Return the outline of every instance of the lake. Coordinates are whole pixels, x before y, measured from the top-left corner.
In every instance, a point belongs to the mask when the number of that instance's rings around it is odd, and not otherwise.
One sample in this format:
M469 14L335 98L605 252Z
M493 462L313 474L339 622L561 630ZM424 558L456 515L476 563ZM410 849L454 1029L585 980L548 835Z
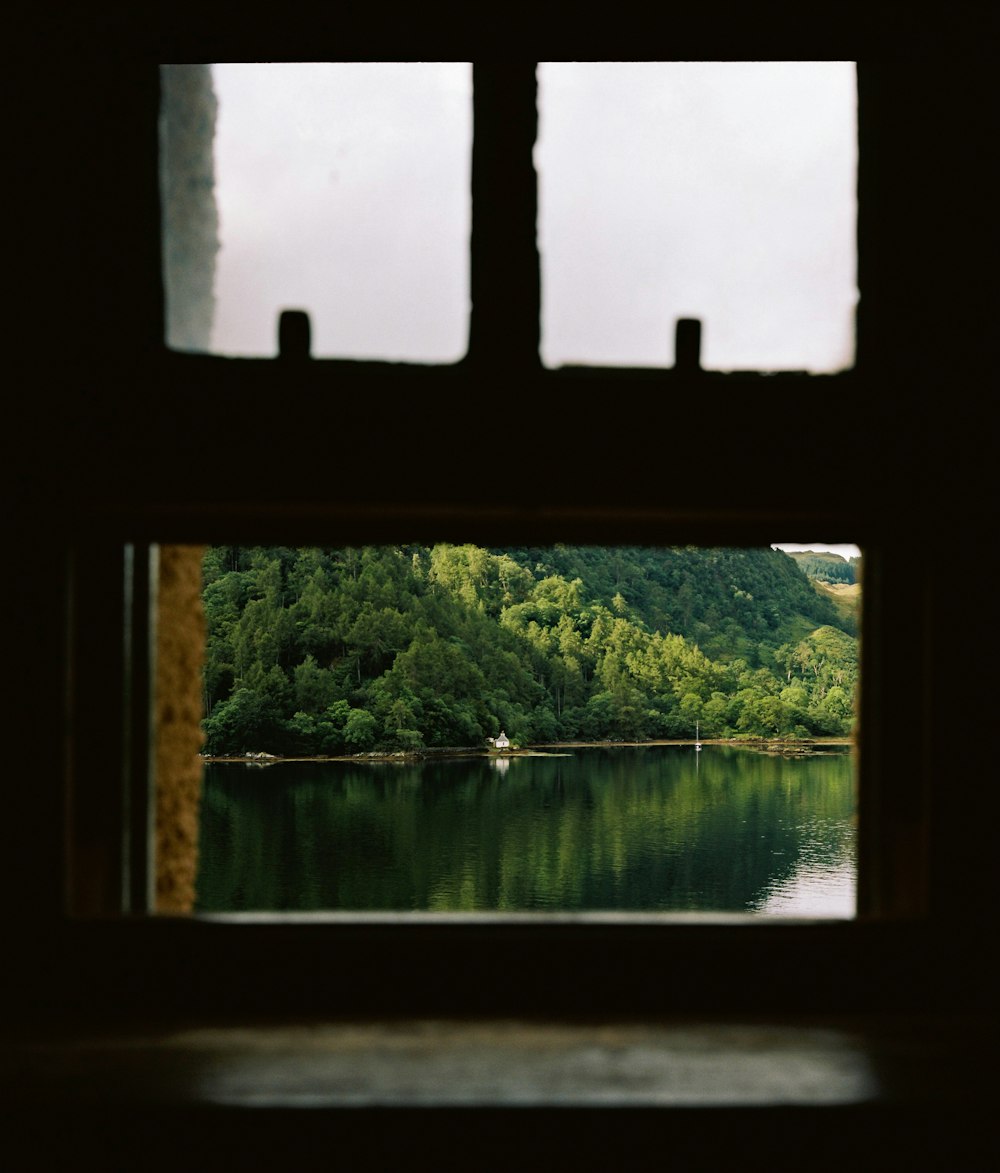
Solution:
M855 775L853 754L846 746L790 758L740 747L706 745L699 754L691 745L582 748L533 756L446 758L419 761L276 762L272 764L212 763L205 766L197 908L201 912L374 910L751 912L769 915L851 917L855 910Z

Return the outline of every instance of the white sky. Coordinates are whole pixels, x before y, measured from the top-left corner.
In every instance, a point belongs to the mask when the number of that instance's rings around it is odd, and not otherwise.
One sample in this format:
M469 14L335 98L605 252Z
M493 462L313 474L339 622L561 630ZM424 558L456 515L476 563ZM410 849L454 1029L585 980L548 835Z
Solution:
M224 64L212 67L219 106L216 141L216 187L222 242L217 271L213 350L227 354L272 356L276 351L277 319L282 309L306 309L311 315L314 356L454 361L463 356L467 345L470 150L471 134L471 71L465 63Z
M680 315L703 321L703 366L714 368L837 370L854 361L856 90L853 64L837 62L612 63L543 63L539 69L539 242L542 255L543 361L668 366L673 362L673 322ZM468 327L468 248L470 229L471 68L467 63L226 64L213 67L219 106L216 153L222 244L217 276L214 350L226 354L272 355L278 314L286 307L310 311L315 355L453 362L465 352Z
M772 547L788 552L812 551L817 552L832 552L840 555L846 559L861 556L861 550L857 545L849 544L806 543L801 544L793 543L776 543Z
M853 315L855 303L856 76L853 64L838 62L589 62L544 64L540 70L540 236L546 309L543 325L543 355L548 365L565 362L664 366L673 363L673 322L680 316L702 320L702 366L713 369L840 369L853 363Z

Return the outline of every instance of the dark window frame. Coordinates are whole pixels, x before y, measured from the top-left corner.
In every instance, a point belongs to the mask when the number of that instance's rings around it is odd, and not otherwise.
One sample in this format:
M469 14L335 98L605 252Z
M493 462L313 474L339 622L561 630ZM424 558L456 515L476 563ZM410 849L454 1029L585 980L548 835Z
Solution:
M944 654L933 639L934 601L928 590L904 598L913 532L877 491L886 475L913 490L935 432L927 407L929 376L953 367L947 351L964 319L956 312L920 355L900 356L899 344L918 326L935 320L914 293L900 199L918 166L903 97L916 97L920 113L935 106L918 61L860 62L859 334L857 367L837 376L721 376L680 371L543 371L537 359L537 318L527 249L505 250L475 237L510 197L525 227L535 194L510 173L474 189L473 345L466 362L441 370L328 361L302 366L173 355L163 348L158 259L151 247L109 267L105 291L118 316L90 313L99 333L77 347L94 365L84 438L117 464L113 478L96 469L58 527L67 576L47 600L63 612L72 669L63 678L74 735L51 753L51 772L66 781L62 796L32 799L31 810L71 829L23 866L43 883L26 911L49 930L30 970L38 1000L64 1001L67 965L92 1005L185 1009L547 1012L559 993L561 1010L641 1013L716 1010L893 1008L924 1004L952 988L928 955L957 939L942 917L957 891L941 867L955 856L942 842L955 827L925 734L898 753L889 733L910 715L893 684L902 676L920 680L925 708L937 695L931 673ZM653 923L630 919L434 923L404 918L246 923L116 915L125 759L96 719L110 702L126 712L128 695L120 658L124 543L225 540L338 541L522 536L568 540L756 544L806 529L860 542L866 553L866 602L863 632L861 918L848 924ZM756 451L776 442L772 418L794 418L803 431L824 421L832 394L847 419L861 420L853 455L858 481L831 505L789 500L780 483L746 483L730 465L737 439L723 437L708 486L698 459L662 449L707 401ZM123 153L138 177L125 229L114 222L120 191L101 212L101 252L132 240L156 240L156 65L144 61L117 62L118 74L99 83L120 134L113 153ZM547 477L485 484L477 478L476 434L500 404L524 421L525 461L543 462ZM524 64L492 67L477 96L477 136L486 147L479 103L494 84L495 133L528 142L529 115L510 116L524 98ZM258 479L193 486L189 469L217 455L219 435L240 459L259 435L264 420L273 458ZM626 454L568 408L583 398L636 418L643 428ZM85 876L92 884L91 915L66 919L67 894ZM570 482L585 447L605 474L601 484ZM350 440L334 486L315 463ZM73 473L83 467L69 440L64 448ZM910 411L905 435L896 426L903 405ZM360 480L374 466L393 475ZM547 430L559 426L560 456Z

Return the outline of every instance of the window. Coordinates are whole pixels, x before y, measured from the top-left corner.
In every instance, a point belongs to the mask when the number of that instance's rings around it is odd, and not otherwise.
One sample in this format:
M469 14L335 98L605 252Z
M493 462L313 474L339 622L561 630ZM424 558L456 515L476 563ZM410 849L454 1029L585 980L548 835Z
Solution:
M212 66L212 81L218 105L214 149L220 245L216 262L215 309L210 350L222 354L271 358L276 350L276 325L281 309L298 306L311 312L313 356L433 362L454 362L465 354L468 326L469 153L471 138L471 67L464 62L345 63L225 63ZM165 85L173 83L179 67L165 68Z
M532 273L538 270L520 218L534 198L523 179L533 140L533 71L477 69L475 153L521 160L492 189L473 168L473 347L462 371L404 373L319 363L300 369L154 352L106 372L107 434L88 429L89 460L128 453L125 475L90 469L78 492L92 514L72 530L79 567L72 596L79 640L94 654L77 659L71 700L77 714L73 797L89 831L77 856L114 857L121 777L97 753L89 695L117 679L112 664L96 664L119 630L110 617L118 581L110 539L208 541L281 532L282 540L309 541L320 527L344 543L415 531L459 538L473 527L497 537L515 525L552 539L756 542L803 528L861 541L872 581L864 706L863 854L865 914L915 915L957 893L953 884L922 893L930 794L947 830L972 824L948 813L947 790L917 739L930 736L912 714L933 703L955 716L927 657L947 669L959 654L931 640L940 605L922 593L889 593L909 576L899 512L881 507L891 485L901 506L910 501L930 431L892 362L896 356L919 381L919 364L894 344L918 336L927 342L921 362L946 369L908 254L914 218L906 169L921 157L908 96L922 118L934 105L917 68L868 66L859 68L861 126L860 331L856 370L831 377L773 376L765 405L756 376L539 371ZM341 994L355 1007L386 1005L388 974L411 973L410 1006L552 1005L552 987L602 989L611 1004L636 1008L732 1005L731 973L743 972L753 1005L871 1005L874 994L855 974L876 969L888 982L894 956L916 958L915 940L861 923L842 934L790 928L788 937L716 926L682 926L664 935L658 926L508 926L485 935L475 926L332 925L318 939L310 926L187 924L169 919L129 926L115 941L165 997L184 955L219 975L228 965L247 1004L281 1006L283 981L272 959L299 959L313 1007ZM102 251L130 260L131 296L115 296L114 338L138 336L149 346L159 285L122 224L103 210ZM853 473L836 490L803 474L809 460L781 427L790 420L799 439L829 424L832 402L841 420L864 419L848 451L835 449ZM132 109L144 129L118 151L149 177L149 128L155 126L155 68L98 78L112 109ZM499 414L518 428L516 452L487 461L479 439ZM934 835L935 876L955 837ZM66 486L81 469L81 452L67 444ZM913 733L891 762L888 731ZM128 508L97 510L129 484ZM804 956L817 977L807 993L799 980ZM87 908L112 913L116 904L98 892ZM918 170L953 212L939 179ZM931 501L930 519L940 524L949 510ZM135 429L156 441L137 451ZM501 244L492 232L502 220L510 231ZM34 860L30 874L60 874ZM118 803L94 801L110 785ZM500 994L489 974L506 976ZM956 114L957 93L942 98Z
M193 83L205 84L205 67L198 67L180 66L178 67L164 67L164 81L165 91L168 96L168 110L172 101L189 119L191 116L191 100L189 96L189 90ZM276 76L282 82L278 87L278 93L282 94L287 87L286 80L300 67L251 66L243 67L230 65L221 67L223 76L228 73L235 81L226 84L238 89L241 86L246 87L253 79L257 79L271 71L269 75L272 79ZM301 80L307 87L319 85L322 79L328 78L331 70L335 71L338 67L325 66L303 67L303 75ZM510 233L512 224L516 224L516 220L511 219L494 227L496 238L501 241ZM179 208L180 213L178 224L173 226L177 235L181 235L185 226L185 217L190 214L186 208ZM851 117L852 113L850 102L847 100L841 113L842 121L845 126L850 126L852 121ZM533 77L526 70L520 83L525 93L530 94L533 83ZM843 83L844 69L842 65L834 74L840 87L839 91L835 91L841 99L845 96ZM165 138L168 160L170 152L169 147L172 141L169 117L167 123L167 133ZM178 295L175 299L178 308L183 307L183 298L178 294L183 285L183 281L176 281ZM852 178L850 168L842 168L843 174L842 179L846 179L849 187ZM193 104L196 111L199 103L205 103L206 99L203 95L199 98L196 94ZM669 65L665 67L654 63L648 63L654 70L671 69ZM515 424L511 431L515 435L524 430L521 425ZM170 211L172 206L169 200L166 205L167 211L167 221L170 225ZM192 257L189 253L187 265L197 264L197 257ZM650 526L648 533L662 533L658 526ZM569 170L565 164L560 164L553 169L559 174L561 166L563 171ZM248 102L251 113L254 108L253 90ZM326 540L326 535L316 531L314 537L319 540ZM559 418L556 422L557 428L564 429L565 425L563 420ZM260 150L259 141L255 141L253 148L243 147L245 149ZM272 292L269 282L262 282L270 296ZM256 116L251 119L256 128L260 121L260 116ZM251 182L247 182L243 185L252 191L255 185ZM788 69L787 65L779 69L779 73L788 74ZM560 67L556 64L545 68L558 71ZM489 113L489 106L487 103L484 116L488 121ZM171 187L171 181L168 173L166 186L169 191ZM384 79L375 83L384 87L387 83ZM620 110L619 115L627 120L625 110ZM259 214L259 210L255 205L252 210L255 216ZM830 73L829 69L823 70L819 70L824 76ZM181 273L183 265L177 265L177 271ZM307 154L312 155L312 142L310 141L310 150ZM226 250L224 246L221 254L224 259ZM172 234L168 232L167 237L169 243ZM774 103L774 96L770 95L769 100ZM481 84L480 89L480 97L484 88ZM440 385L434 390L440 393ZM223 207L225 207L226 201L222 199ZM528 147L531 145L525 142L524 147ZM493 151L490 155L495 156L497 152ZM231 169L235 169L235 165L230 164ZM496 345L500 346L503 344L498 341ZM225 95L223 95L223 104L225 104ZM680 89L685 92L683 84ZM543 159L543 176L545 163ZM727 67L723 65L723 73ZM225 167L225 161L220 165ZM302 129L297 122L295 125ZM322 84L329 84L325 80ZM178 137L174 131L174 138ZM423 469L419 475L423 476ZM516 454L513 461L516 463ZM197 123L197 117L193 120ZM199 162L199 166L205 165ZM349 75L352 70L348 69ZM188 105L183 104L186 100ZM482 314L479 319L482 321ZM485 437L484 442L488 443ZM182 230L177 233L177 229ZM209 249L209 254L213 251ZM208 307L206 302L206 312ZM504 424L499 425L504 428ZM717 80L714 84L718 84Z
M702 365L708 369L837 371L854 361L856 141L854 65L849 62L548 62L539 66L539 232L542 266L542 355L547 365L670 366L670 327L680 317L703 322ZM312 312L312 356L451 361L464 355L467 326L469 68L461 63L254 63L163 67L163 175L170 345L230 355L273 357L280 309L299 306Z
M404 544L356 549L216 546L206 552L205 772L201 808L196 907L202 911L390 910L603 912L690 911L833 917L854 916L856 791L851 740L858 665L855 567L837 555L811 555L814 565L772 550L568 546L487 548L471 543Z
M703 367L713 369L838 371L852 365L855 300L856 82L853 62L687 61L683 62L544 62L539 67L540 133L538 151L543 302L542 353L548 367L567 363L624 366L670 366L669 323L692 317L703 321Z

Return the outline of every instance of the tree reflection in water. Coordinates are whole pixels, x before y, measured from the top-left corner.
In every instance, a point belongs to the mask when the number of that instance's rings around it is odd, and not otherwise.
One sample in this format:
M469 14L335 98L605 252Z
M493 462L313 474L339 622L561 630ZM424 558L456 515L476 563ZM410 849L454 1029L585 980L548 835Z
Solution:
M488 911L492 910L749 911L772 915L851 917L855 901L854 761L850 751L788 758L710 744L699 755L689 746L591 748L544 756L476 757L409 762L361 761L276 763L261 771L217 763L206 767L198 903L200 911L397 910Z

